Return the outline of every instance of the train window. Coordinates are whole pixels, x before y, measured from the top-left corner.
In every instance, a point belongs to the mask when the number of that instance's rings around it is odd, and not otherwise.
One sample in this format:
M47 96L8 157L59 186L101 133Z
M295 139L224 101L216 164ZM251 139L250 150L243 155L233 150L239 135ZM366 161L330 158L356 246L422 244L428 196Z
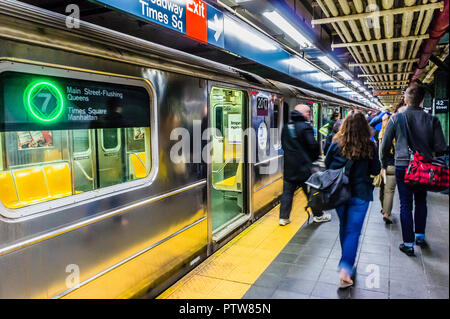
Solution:
M217 138L223 137L223 107L221 106L216 106L215 109L215 127L217 131L215 133Z
M273 134L274 139L273 144L274 148L279 148L281 147L280 134L279 135L280 127L280 117L279 102L275 101L273 105L273 120L272 124Z
M75 195L88 194L80 198L90 198L96 194L89 195L89 191L146 178L151 170L151 143L150 106L151 98L149 92L136 79L133 85L70 78L12 71L4 71L0 76L0 198L2 205L10 209L24 208Z
M104 151L116 151L121 148L120 147L120 142L119 138L120 134L119 129L112 129L108 128L110 129L104 129L101 131L102 135L102 146Z
M72 134L73 136L74 153L76 154L88 152L90 147L89 132L88 130L73 130Z

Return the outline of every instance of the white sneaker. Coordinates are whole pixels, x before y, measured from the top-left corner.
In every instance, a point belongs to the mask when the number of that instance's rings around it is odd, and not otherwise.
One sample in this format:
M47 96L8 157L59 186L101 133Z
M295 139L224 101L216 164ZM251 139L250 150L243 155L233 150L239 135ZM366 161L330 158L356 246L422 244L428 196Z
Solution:
M313 217L313 221L317 223L327 222L331 220L331 214L329 213L324 213L323 215L319 217L315 216Z
M280 219L279 221L279 225L284 226L292 222L291 221L290 219Z

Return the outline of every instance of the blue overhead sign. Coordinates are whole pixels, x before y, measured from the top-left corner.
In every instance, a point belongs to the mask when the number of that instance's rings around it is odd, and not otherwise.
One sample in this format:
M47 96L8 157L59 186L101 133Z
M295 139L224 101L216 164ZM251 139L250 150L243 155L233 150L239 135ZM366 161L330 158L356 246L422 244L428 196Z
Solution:
M223 13L201 0L90 0L92 1L124 12L133 15L146 21L152 22L183 34L195 40L214 45L219 47L224 48L224 32Z
M224 48L224 18L222 12L208 5L207 12L207 41L208 43L219 47Z
M355 98L347 93L339 93L333 85L335 81L331 78L324 80L318 76L320 71L307 66L292 67L292 63L297 65L300 58L283 49L278 43L252 27L228 14L224 13L201 0L89 0L101 5L130 14L142 20L152 22L180 33L192 39L218 47L266 66L326 90L346 97L353 100Z
M133 15L182 33L186 33L186 1L181 0L95 0L93 1L104 5Z

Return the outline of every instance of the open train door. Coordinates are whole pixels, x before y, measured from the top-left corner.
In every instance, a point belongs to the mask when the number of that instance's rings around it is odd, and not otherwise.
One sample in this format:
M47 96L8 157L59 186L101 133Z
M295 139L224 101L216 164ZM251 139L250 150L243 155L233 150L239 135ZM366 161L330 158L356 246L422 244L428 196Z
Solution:
M209 228L213 245L216 245L249 219L248 209L246 209L247 201L247 180L246 140L244 133L247 127L246 96L243 90L211 86L209 101L210 105L209 122L212 129L211 136L211 160L208 171L208 186Z

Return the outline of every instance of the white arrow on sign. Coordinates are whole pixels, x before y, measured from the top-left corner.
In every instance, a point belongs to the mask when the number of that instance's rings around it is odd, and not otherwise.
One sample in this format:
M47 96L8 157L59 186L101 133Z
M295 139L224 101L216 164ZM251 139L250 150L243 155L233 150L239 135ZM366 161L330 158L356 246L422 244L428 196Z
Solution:
M222 25L216 13L214 16L214 20L208 20L208 28L214 31L215 31L215 33L214 37L217 42L223 31L223 23Z

